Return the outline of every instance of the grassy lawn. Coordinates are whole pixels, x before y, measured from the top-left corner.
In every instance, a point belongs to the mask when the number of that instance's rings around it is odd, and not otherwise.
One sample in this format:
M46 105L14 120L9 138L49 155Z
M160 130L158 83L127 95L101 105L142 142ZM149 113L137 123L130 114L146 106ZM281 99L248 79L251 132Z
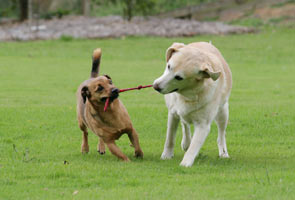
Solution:
M203 199L295 199L295 88L294 76L295 72L295 29L279 29L275 30L267 29L258 34L225 36L199 36L192 38L129 38L123 39L55 41L17 42L0 43L0 199ZM180 147L181 133L178 129L175 156L172 160L164 161L160 160L165 138L167 110L162 96L151 89L123 93L120 97L128 110L134 125L139 133L141 146L145 154L143 161L132 158L133 150L129 145L128 137L125 135L117 142L125 154L133 161L125 164L107 152L103 157L96 152L97 136L90 133L90 153L84 156L80 152L81 138L82 134L77 125L75 109L76 103L75 92L78 85L89 76L91 65L91 53L94 48L101 47L103 51L101 73L110 75L116 87L123 88L152 83L164 71L165 63L164 55L167 47L174 41L187 43L195 41L210 41L219 48L231 67L234 84L230 101L230 123L227 130L227 140L230 159L218 159L216 124L212 126L211 132L192 168L182 168L179 164L184 154Z

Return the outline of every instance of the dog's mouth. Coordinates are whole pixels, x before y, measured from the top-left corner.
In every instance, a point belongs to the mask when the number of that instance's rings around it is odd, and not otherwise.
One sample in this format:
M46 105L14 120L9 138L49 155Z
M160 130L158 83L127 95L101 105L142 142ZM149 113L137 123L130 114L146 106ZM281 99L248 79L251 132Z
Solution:
M119 95L118 93L113 93L110 97L110 100L111 102L120 96Z
M178 91L178 88L175 89L169 92L170 93L172 93Z
M106 102L107 99L110 98L110 102L114 101L117 97L118 99L119 94L118 93L115 93L111 94L111 96L107 97L105 97L101 98L101 102Z
M102 99L101 97L101 102L106 102L106 101L108 97L103 97Z

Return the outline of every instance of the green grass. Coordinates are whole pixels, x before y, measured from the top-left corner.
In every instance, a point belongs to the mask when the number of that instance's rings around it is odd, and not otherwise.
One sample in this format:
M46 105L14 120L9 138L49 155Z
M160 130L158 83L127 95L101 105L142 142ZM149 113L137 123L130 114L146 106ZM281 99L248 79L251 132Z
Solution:
M0 199L160 199L295 199L295 147L295 106L294 102L295 94L294 68L295 58L295 29L280 28L276 30L266 29L257 34L225 36L199 36L192 38L143 38L139 37L122 39L88 40L67 40L0 43ZM101 74L110 74L116 86L123 88L149 84L163 72L165 64L165 50L174 41L187 43L195 41L210 41L219 48L228 62L233 73L233 87L230 103L230 121L227 131L227 140L230 159L218 159L217 138L217 127L213 124L211 132L192 168L182 168L179 164L184 154L180 148L181 134L178 130L174 159L166 161L159 160L165 140L167 110L162 96L151 89L127 92L120 96L128 110L134 125L139 133L141 146L145 154L143 161L132 158L133 150L130 146L126 135L117 142L122 149L133 162L125 163L119 161L107 151L106 155L100 156L96 151L97 137L90 132L90 152L87 156L80 153L81 133L77 126L75 110L75 92L78 85L89 76L91 65L91 53L94 48L101 47L103 51Z
M235 20L229 23L229 24L234 25L238 25L242 26L253 27L257 28L265 26L265 27L269 24L264 23L263 20L262 20L258 18L244 18L246 19L241 19Z

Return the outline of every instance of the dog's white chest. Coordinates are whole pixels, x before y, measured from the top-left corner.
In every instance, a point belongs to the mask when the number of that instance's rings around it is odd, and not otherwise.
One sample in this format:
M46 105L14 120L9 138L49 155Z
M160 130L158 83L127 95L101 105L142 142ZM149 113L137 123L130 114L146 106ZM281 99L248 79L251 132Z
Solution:
M172 94L165 95L166 104L170 112L177 115L181 118L181 120L186 122L187 123L193 123L193 119L194 119L198 111L201 107L202 106L198 100L197 98L197 96L195 101L186 101L183 99L178 97L177 94Z

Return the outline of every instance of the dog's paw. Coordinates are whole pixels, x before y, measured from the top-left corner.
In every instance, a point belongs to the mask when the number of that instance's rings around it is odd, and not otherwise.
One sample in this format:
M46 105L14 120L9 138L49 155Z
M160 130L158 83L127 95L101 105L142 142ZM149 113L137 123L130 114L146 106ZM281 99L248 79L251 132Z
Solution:
M126 158L123 158L122 161L125 162L130 162L130 160L127 156Z
M84 147L82 144L81 149L82 154L85 154L89 152L89 146L84 145Z
M143 152L140 150L136 151L135 150L135 155L133 155L137 158L143 158Z
M162 154L161 157L162 160L165 160L172 159L174 155L173 150L169 150L165 149Z
M193 165L194 161L193 159L188 159L184 158L180 164L180 166L187 167L191 167Z
M98 150L98 152L100 155L104 155L106 153L104 149L103 151Z
M181 147L183 151L187 151L190 145L190 142L192 141L185 139L186 140L183 139L181 143Z
M219 157L222 158L230 158L229 154L227 153L229 152L221 152L223 153L219 153Z

